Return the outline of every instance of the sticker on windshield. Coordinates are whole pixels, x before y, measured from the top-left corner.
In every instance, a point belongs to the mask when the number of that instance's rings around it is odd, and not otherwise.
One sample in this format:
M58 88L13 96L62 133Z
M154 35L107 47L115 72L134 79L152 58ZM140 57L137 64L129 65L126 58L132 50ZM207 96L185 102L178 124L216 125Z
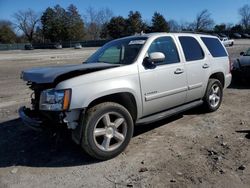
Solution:
M130 41L128 45L143 45L145 42L145 40L132 40L134 41Z

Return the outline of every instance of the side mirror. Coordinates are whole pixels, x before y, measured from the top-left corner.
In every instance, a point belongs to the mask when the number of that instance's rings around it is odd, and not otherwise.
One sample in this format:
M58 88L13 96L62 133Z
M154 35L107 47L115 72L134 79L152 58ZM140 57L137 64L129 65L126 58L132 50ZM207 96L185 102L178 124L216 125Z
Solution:
M240 54L242 57L245 53L244 52L240 52Z
M149 57L145 57L142 64L146 69L153 69L157 66L154 64L155 63L151 61Z
M145 57L143 62L143 66L148 69L154 69L156 67L155 63L157 63L165 61L165 55L163 53L159 52L152 52L154 53L150 53L148 57Z
M164 62L165 60L165 55L161 52L154 52L149 54L149 59L150 61L155 63Z

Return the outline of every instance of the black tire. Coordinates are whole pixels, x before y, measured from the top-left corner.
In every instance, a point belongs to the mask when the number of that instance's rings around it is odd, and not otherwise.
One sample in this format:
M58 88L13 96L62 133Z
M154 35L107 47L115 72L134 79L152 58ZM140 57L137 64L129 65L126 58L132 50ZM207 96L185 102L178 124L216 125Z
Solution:
M223 95L223 87L220 81L216 79L209 79L205 95L203 99L204 103L204 105L203 106L205 111L209 112L213 112L217 110L220 106L222 101ZM216 101L213 106L213 100L210 100L210 96L212 98L211 96L213 91L213 88L218 88L218 92L219 100Z
M130 114L126 108L119 104L111 102L105 102L100 104L99 104L88 109L85 116L81 122L83 131L81 145L85 152L91 156L97 159L102 160L107 160L112 158L118 155L123 152L129 143L131 138L133 135L134 127L134 123L132 118ZM107 127L111 127L105 125L103 118L108 114L111 123L115 125L115 121L113 122L111 121L112 117L117 115L118 119L123 119L123 123L117 126L122 126L122 131L126 129L126 135L124 132L123 139L120 144L115 137L115 133L119 133L118 128L115 131L115 126L113 127L111 133L113 136L112 138L108 137L113 141L109 141L109 143L117 141L117 145L113 150L109 151L105 151L105 147L103 145L105 139L107 139ZM98 136L94 135L96 130L98 129L97 126L102 125L103 123L103 128L106 132L105 135ZM103 136L103 141L98 140L96 140ZM118 147L119 144L121 145ZM101 143L98 142L103 142Z

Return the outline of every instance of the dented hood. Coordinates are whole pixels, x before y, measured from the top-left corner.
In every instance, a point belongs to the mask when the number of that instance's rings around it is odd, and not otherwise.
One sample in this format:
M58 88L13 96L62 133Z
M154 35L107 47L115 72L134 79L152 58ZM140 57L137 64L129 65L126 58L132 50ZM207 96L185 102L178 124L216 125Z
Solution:
M24 81L28 81L38 83L52 83L57 80L61 80L60 81L71 78L75 76L97 71L110 68L119 66L120 65L116 65L104 63L82 63L84 64L73 65L69 65L50 67L41 67L29 69L22 72L21 77Z

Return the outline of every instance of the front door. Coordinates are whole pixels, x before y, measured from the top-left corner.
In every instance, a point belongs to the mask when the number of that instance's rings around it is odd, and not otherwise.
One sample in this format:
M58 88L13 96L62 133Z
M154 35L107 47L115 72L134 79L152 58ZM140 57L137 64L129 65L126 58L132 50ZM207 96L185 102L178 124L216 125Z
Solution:
M159 63L155 63L155 67L151 69L147 69L145 66L140 66L139 73L140 78L142 95L143 105L143 116L146 116L155 113L180 105L184 103L186 99L187 85L186 76L186 72L184 64L180 59L178 51L173 38L169 36L164 37L160 37L154 40L151 44L147 52L147 54L154 52L162 52L165 56L165 61Z

